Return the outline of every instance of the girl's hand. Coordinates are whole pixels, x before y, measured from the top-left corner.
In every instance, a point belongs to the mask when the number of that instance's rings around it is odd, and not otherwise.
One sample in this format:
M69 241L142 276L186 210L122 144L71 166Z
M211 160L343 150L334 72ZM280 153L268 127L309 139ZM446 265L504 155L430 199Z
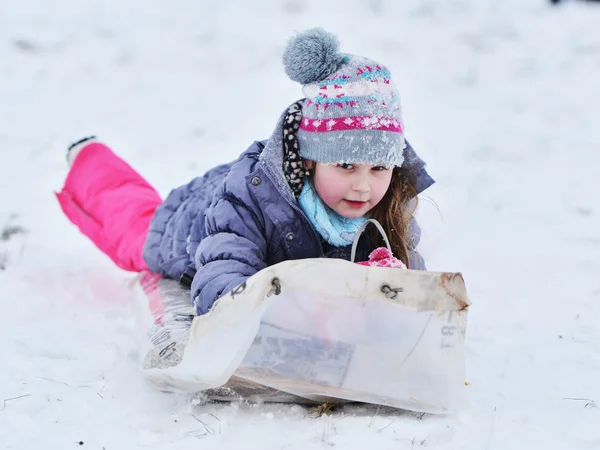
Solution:
M379 247L374 250L369 256L369 260L362 262L357 262L357 264L368 266L380 267L397 268L407 268L401 261L394 257L392 253L385 247Z

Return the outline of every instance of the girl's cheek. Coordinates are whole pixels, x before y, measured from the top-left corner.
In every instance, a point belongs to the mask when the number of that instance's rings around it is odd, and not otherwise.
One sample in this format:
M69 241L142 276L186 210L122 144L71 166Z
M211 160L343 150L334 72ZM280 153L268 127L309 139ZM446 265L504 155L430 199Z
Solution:
M377 183L376 188L376 195L379 200L381 200L387 191L389 185L388 181L380 180L382 182Z

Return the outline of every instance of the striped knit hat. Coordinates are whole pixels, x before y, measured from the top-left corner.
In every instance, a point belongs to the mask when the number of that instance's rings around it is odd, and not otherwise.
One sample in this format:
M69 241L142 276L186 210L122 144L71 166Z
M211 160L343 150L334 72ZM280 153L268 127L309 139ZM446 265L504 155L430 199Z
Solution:
M326 163L347 163L401 166L403 162L404 135L398 91L391 79L389 70L385 66L366 58L338 52L339 43L335 36L320 28L313 28L290 38L283 56L283 61L287 75L293 80L303 84L303 93L306 98L302 110L302 121L297 133L301 158Z

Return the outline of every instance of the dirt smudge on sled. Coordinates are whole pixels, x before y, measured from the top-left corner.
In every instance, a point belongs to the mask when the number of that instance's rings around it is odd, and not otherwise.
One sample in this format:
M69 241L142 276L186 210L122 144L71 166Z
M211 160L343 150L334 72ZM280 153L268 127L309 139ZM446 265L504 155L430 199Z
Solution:
M466 292L464 288L464 279L460 271L455 273L442 273L440 277L440 286L445 290L446 294L453 298L459 307L457 311L459 312L466 311L470 304L468 300L462 298L455 292L450 289L450 286L456 283L461 283L463 287L462 290Z

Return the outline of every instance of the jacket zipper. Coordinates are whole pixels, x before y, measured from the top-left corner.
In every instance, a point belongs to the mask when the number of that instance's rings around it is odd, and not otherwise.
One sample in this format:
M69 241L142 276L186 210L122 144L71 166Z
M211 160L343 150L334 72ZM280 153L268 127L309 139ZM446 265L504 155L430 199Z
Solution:
M300 208L296 202L292 202L284 195L280 194L288 204L291 208L300 213L300 214L304 221L312 231L318 243L320 250L320 254L322 258L324 255L323 246L321 243L321 239L320 237L310 222L304 211ZM277 186L269 171L265 164L262 164L265 169L264 172L274 186Z

